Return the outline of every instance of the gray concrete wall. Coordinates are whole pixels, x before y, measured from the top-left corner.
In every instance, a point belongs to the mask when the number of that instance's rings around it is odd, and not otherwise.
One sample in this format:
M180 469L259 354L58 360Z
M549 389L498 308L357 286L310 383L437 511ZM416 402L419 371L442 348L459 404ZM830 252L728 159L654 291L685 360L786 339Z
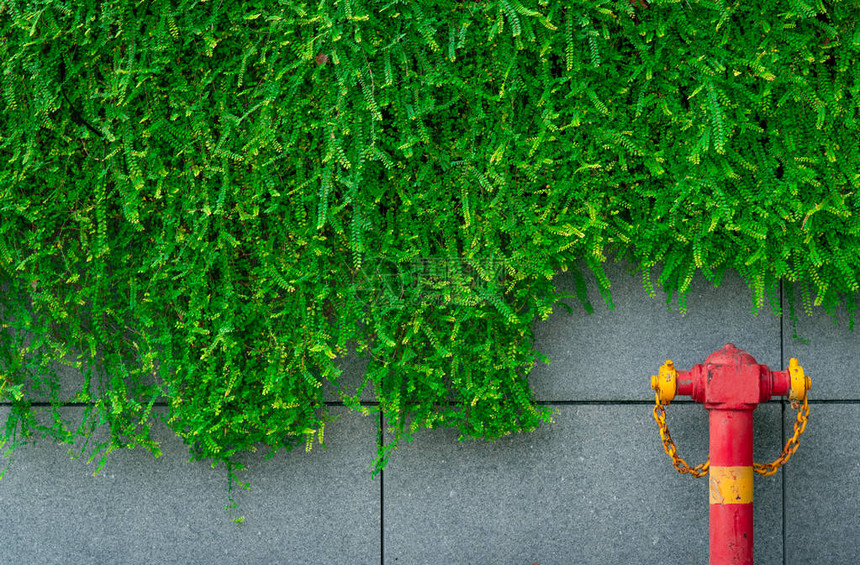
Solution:
M113 453L99 476L82 460L71 460L64 449L46 441L19 449L0 487L1 563L199 563L568 564L706 564L708 549L708 482L677 474L663 450L652 414L653 398L648 379L667 358L684 370L731 341L761 362L783 369L794 355L813 379L810 422L795 457L773 477L755 477L755 556L758 564L857 564L860 560L857 491L860 486L860 331L849 332L846 315L838 314L837 325L823 311L799 319L798 330L807 343L795 340L787 318L778 318L765 306L757 316L751 314L751 294L738 277L727 274L719 289L698 278L688 299L689 314L668 309L663 295L650 299L642 288L640 274L628 274L623 265L608 264L615 310L607 310L593 284L590 290L595 312L589 315L574 301L572 315L561 309L535 327L538 348L553 360L534 369L531 382L539 400L556 408L555 424L496 442L458 442L453 431L423 429L412 443L401 445L380 477L371 480L369 467L379 432L379 419L332 406L343 417L326 427L326 449L298 450L267 461L252 455L245 458L252 487L235 495L246 522L234 525L225 515L226 473L202 463L188 463L188 449L165 428L159 432L164 454L159 460L140 450ZM667 408L669 423L681 455L693 464L707 457L707 413L701 405L679 400ZM796 412L783 402L772 401L755 410L755 459L763 463L777 457L791 432ZM365 364L357 358L345 360L345 369L358 375ZM557 284L572 292L572 276L561 273ZM74 419L81 409L70 407L68 417Z

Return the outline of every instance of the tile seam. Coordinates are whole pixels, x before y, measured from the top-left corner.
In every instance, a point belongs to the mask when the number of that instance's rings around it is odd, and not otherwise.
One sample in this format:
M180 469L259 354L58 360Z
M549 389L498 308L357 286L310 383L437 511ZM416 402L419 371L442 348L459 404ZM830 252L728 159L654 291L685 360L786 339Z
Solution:
M93 402L66 402L59 405L61 407L92 407L97 404ZM321 404L328 407L343 407L347 406L345 402L341 401L325 401ZM45 401L35 401L30 403L30 406L37 407L51 407L53 403ZM379 401L360 401L359 406L374 407L379 405ZM164 402L154 402L153 407L168 407L170 403ZM0 407L10 407L14 404L12 402L0 402Z
M544 406L567 406L632 405L650 406L655 403L651 400L617 399L613 400L543 400L535 401L536 404ZM810 405L840 404L849 405L855 405L860 404L860 399L844 398L820 398L807 400ZM67 408L72 407L93 407L96 403L62 403L59 407ZM348 407L344 402L331 402L327 401L322 404L328 407ZM697 403L689 400L675 399L671 405L690 405ZM51 402L32 402L29 406L43 408L52 406ZM364 407L379 407L379 402L371 401L363 401L358 404ZM788 402L783 400L772 400L762 404L769 405L782 404ZM0 408L8 408L14 405L10 402L0 402ZM154 403L153 407L169 407L168 403Z
M379 497L380 503L380 517L379 526L380 532L379 536L380 544L380 564L385 565L384 540L384 535L385 531L384 526L384 469L381 469L379 474L380 482L380 493ZM383 414L380 410L378 424L378 441L381 447L384 438L383 433Z
M786 519L787 515L786 508L786 469L783 469L781 476L781 491L782 531L782 564L787 565L787 526ZM784 281L780 279L779 287L780 297L779 335L780 355L780 370L785 366L785 347L784 318ZM785 445L786 435L785 417L786 405L784 398L781 402L781 443Z

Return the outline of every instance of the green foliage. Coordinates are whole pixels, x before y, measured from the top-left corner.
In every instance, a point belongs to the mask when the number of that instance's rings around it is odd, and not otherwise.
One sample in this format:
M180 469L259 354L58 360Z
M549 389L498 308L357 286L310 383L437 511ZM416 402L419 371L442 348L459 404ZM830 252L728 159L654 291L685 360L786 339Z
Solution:
M321 440L327 414L322 385L329 382L347 404L366 413L381 411L393 436L378 449L379 469L399 442L423 427L452 426L464 437L496 438L549 422L551 409L536 404L526 378L537 359L531 327L561 299L550 278L561 269L574 271L577 295L590 310L577 260L590 268L610 305L609 282L602 268L610 249L641 266L648 293L655 268L661 288L684 298L697 271L717 285L728 268L747 279L759 307L767 296L775 305L779 280L800 283L802 306L852 304L860 276L859 29L853 3L560 0L228 1L0 0L3 111L0 120L0 304L6 330L0 334L0 387L10 410L4 436L10 448L38 434L69 444L104 427L111 439L95 447L93 457L136 444L159 454L150 436L155 401L168 403L167 424L188 443L195 458L227 463L232 480L238 454L265 444L272 453ZM372 389L379 405L360 406L357 393L343 390L336 361L352 342L370 362L360 390ZM54 363L66 358L87 376L72 399L60 392ZM68 401L86 405L85 421L73 427L56 416Z

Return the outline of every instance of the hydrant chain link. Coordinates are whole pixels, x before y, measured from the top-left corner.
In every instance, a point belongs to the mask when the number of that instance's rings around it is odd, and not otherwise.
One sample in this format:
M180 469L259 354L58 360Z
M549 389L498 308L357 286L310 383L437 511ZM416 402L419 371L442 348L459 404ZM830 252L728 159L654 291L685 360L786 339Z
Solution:
M708 473L709 461L692 467L682 458L677 455L677 449L672 439L667 426L665 410L662 404L659 389L655 394L656 403L653 410L653 414L659 428L664 450L671 458L674 466L679 473L684 474L690 474L694 477L703 477Z
M653 410L654 418L658 425L664 450L672 459L674 467L682 474L690 474L694 477L699 478L704 476L708 473L709 461L692 467L684 459L677 455L677 449L670 435L666 421L665 410L661 401L659 389L655 394L655 406ZM805 396L800 407L799 407L793 435L786 443L780 456L772 462L767 464L753 463L754 470L758 475L767 476L775 474L777 470L787 462L796 451L799 445L799 437L805 430L809 413L809 407Z
M660 438L663 443L663 449L672 460L672 465L683 475L689 474L695 477L703 477L708 474L709 460L693 467L678 455L678 450L669 432L669 427L666 423L666 410L663 406L673 400L675 395L677 374L672 361L667 361L660 369L660 375L651 378L651 386L654 390L654 419L660 429ZM797 449L800 442L800 436L806 429L806 423L809 418L809 405L807 401L806 391L810 388L809 379L803 375L803 370L797 363L797 359L791 359L789 369L794 380L792 390L792 407L797 409L797 419L794 423L794 433L785 444L779 457L770 463L753 463L753 470L760 475L767 477L774 474L781 467L786 464ZM671 391L668 399L663 399L660 394L662 390ZM798 375L802 384L797 385ZM801 404L797 397L804 399Z
M805 430L809 413L809 409L806 397L804 397L802 405L798 409L797 419L794 425L794 431L793 435L787 442L779 458L768 464L753 463L755 473L765 476L769 476L775 474L777 469L786 463L796 451L799 445L799 437Z

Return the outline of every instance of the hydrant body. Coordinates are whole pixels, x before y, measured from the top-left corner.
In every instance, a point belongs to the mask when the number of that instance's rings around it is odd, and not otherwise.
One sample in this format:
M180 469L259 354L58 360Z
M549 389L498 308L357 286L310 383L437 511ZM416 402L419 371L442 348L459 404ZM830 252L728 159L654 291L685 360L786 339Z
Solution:
M791 394L793 400L804 398L810 384L793 358L789 371L772 371L765 365L758 364L753 357L730 343L709 356L704 364L695 365L688 371L676 371L670 361L661 368L659 377L652 377L652 387L662 394L666 404L677 395L689 396L709 409L709 431L710 565L753 563L753 411L759 403L768 401L772 396Z
M709 413L709 444L710 458L709 477L709 551L711 564L735 563L744 564L753 562L753 465L752 442L752 409L737 410L711 409Z

